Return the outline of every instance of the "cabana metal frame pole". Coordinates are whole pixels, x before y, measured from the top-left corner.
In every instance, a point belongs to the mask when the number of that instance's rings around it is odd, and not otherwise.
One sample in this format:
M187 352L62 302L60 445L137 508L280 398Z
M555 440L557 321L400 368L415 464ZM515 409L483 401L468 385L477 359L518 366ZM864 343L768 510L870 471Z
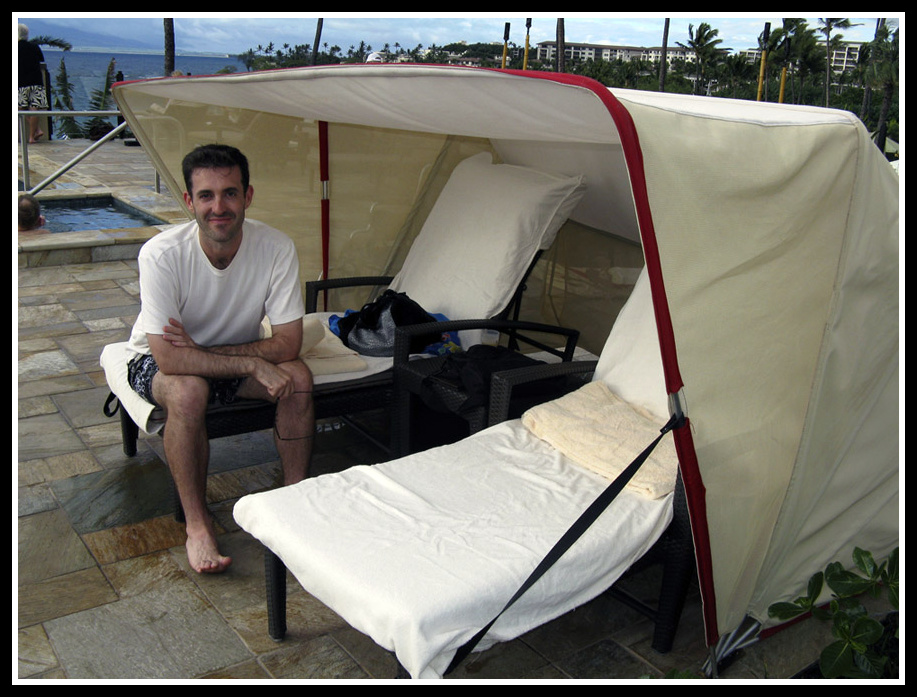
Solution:
M329 278L330 254L330 192L328 138L328 123L321 120L318 124L319 134L319 145L320 173L322 194L321 205L322 270L322 279ZM323 303L327 311L327 289L324 293Z

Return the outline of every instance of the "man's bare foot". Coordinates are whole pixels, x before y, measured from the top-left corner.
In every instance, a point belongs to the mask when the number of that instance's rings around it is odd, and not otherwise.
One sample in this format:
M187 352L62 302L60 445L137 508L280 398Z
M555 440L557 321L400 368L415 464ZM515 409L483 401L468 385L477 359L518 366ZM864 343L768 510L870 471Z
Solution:
M232 563L232 558L220 554L215 541L210 535L189 535L186 544L186 549L189 562L192 568L199 573L220 573L226 570Z

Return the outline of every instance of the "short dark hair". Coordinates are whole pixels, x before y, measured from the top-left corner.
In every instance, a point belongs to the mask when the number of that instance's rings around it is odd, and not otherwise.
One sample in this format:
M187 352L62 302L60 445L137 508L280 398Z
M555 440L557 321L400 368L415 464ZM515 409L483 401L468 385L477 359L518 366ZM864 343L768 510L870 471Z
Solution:
M38 200L30 194L21 194L18 200L18 226L23 230L31 230L37 228L40 223L41 212Z
M195 169L210 169L239 167L243 189L247 191L249 184L249 169L248 160L242 152L233 146L221 144L210 144L197 147L186 155L182 162L182 172L187 192L192 194L192 175Z

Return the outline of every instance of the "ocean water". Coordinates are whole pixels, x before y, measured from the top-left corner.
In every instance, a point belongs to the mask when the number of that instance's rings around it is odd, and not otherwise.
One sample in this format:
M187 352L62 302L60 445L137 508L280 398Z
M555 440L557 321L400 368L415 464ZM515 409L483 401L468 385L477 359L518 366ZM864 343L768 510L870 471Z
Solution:
M61 51L42 47L53 91L62 60L65 64L69 82L71 83L75 110L88 109L93 91L102 88L109 62L115 59L115 72L121 71L124 80L136 80L163 76L164 60L162 54L124 53ZM234 72L245 72L245 66L234 57L208 56L176 56L175 68L188 75L208 75L217 73L228 67Z

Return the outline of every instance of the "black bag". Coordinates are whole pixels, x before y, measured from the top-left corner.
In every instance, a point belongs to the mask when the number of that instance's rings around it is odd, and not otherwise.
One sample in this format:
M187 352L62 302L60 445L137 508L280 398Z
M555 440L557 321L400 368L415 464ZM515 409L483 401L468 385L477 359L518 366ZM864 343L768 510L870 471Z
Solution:
M449 387L463 389L467 396L458 409L458 413L485 405L489 398L491 378L495 372L541 364L543 361L537 360L502 346L492 346L480 344L472 346L466 351L448 355L443 360L441 368L435 373L425 378L422 399L429 407L441 411L452 411L443 405L434 384L438 381Z
M397 327L437 321L419 305L405 294L388 289L376 300L367 304L358 312L351 313L341 318L338 322L339 335L343 343L363 355L372 356L393 356L395 333ZM440 340L440 334L434 334L417 337L412 342L410 352L419 352L432 343Z

